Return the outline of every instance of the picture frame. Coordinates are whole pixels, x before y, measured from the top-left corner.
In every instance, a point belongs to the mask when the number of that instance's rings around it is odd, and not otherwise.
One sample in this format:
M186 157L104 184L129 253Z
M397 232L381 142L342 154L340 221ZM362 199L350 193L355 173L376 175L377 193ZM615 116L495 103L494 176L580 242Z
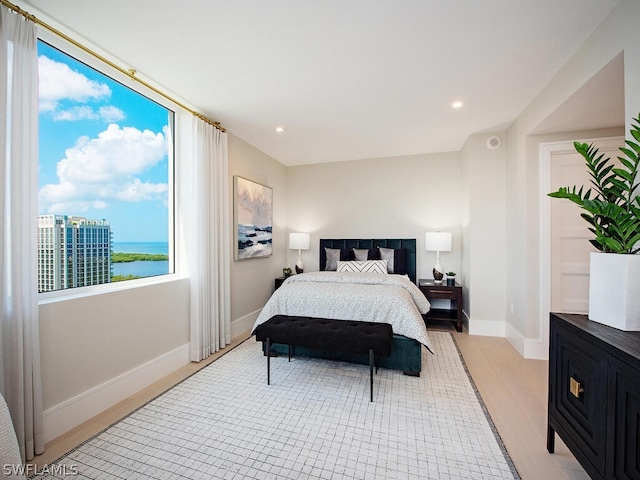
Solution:
M234 248L234 260L241 260L271 256L273 252L272 237L273 215L273 189L269 187L240 176L234 176L234 231L235 235Z

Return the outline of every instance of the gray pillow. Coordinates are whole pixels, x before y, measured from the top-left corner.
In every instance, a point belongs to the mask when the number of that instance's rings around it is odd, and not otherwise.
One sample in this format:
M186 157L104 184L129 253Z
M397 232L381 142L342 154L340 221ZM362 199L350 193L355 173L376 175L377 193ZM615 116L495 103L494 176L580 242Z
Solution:
M364 261L368 260L368 257L369 249L355 249L355 248L351 250L353 250L354 256L356 261Z
M387 261L388 273L405 274L405 262L404 249L397 249L379 247L380 258Z
M340 255L341 249L333 249L325 247L326 256L326 260L325 271L337 271L337 264L340 259Z

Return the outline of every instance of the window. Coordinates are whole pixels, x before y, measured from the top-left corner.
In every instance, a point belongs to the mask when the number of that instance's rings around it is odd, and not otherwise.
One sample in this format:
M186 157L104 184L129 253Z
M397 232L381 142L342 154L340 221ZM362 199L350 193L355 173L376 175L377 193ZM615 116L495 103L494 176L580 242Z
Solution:
M172 237L173 223L173 163L173 111L43 41L38 42L40 95L39 142L38 280L40 292L101 284L173 273Z

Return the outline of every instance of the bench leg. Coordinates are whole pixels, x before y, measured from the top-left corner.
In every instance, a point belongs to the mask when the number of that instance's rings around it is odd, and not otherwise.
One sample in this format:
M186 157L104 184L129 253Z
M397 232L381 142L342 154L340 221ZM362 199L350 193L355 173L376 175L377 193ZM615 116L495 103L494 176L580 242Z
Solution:
M270 385L270 345L271 347L270 339L268 336L266 340L267 360L267 385Z
M289 363L291 361L292 347L291 345L288 345L288 359Z
M374 357L374 353L372 349L370 349L369 352L369 356L370 376L370 402L373 402L373 371Z

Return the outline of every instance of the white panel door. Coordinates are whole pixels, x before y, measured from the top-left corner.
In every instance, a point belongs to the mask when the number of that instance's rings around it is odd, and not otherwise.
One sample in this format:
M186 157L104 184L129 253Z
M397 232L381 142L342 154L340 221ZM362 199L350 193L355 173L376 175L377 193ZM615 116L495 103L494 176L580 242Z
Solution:
M589 273L589 253L596 250L588 240L595 236L588 230L588 223L579 215L583 212L578 206L567 200L551 199L551 311L569 313L588 313ZM591 178L585 164L584 158L574 150L552 152L550 169L551 191L555 191L562 186L584 185L587 190L591 185ZM618 148L623 145L624 138L594 141L604 155L617 161Z

